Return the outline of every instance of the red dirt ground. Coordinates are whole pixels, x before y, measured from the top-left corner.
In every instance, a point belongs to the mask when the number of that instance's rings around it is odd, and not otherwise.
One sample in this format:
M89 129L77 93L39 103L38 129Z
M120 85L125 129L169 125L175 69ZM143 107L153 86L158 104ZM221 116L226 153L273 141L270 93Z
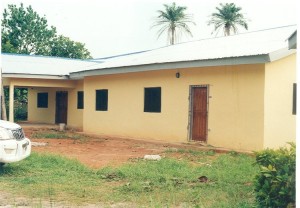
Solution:
M168 149L175 148L188 148L183 144L171 144L159 142L160 141L151 142L140 140L135 140L119 138L104 138L93 136L89 136L89 138L83 141L71 139L34 139L31 137L32 133L37 131L41 132L41 129L26 127L24 127L25 134L33 142L47 143L47 146L33 146L31 151L36 152L53 153L77 159L88 166L94 168L98 168L106 166L116 166L126 162L131 159L142 158L147 154L159 154L164 157L164 151Z

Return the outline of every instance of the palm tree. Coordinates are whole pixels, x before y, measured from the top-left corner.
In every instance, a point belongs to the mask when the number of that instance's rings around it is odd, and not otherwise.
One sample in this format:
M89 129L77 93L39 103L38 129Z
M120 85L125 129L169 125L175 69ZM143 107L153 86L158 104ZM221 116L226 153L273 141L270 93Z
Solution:
M232 30L234 34L238 34L238 26L241 26L248 30L248 26L247 21L244 17L240 12L242 9L241 7L237 7L234 3L228 3L224 4L220 3L220 7L221 8L217 7L216 8L219 12L211 14L211 18L208 22L208 26L209 25L213 24L215 28L214 27L214 31L218 33L219 29L223 27L224 34L225 36L229 36Z
M154 27L159 26L163 26L159 29L158 34L158 38L165 32L167 32L168 36L168 41L172 46L179 38L183 31L191 36L192 36L192 34L188 25L188 23L191 23L195 25L196 24L192 21L192 17L190 14L186 14L184 13L187 8L188 7L176 6L175 2L174 2L170 5L164 4L165 10L166 11L159 10L157 11L159 14L156 21L155 22L151 28Z

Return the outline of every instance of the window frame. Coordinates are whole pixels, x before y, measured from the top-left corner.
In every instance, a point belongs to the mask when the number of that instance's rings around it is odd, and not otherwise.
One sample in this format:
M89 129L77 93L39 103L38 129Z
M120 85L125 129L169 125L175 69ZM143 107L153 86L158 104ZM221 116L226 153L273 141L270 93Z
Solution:
M108 89L97 89L95 92L95 110L98 111L108 111Z
M48 108L48 104L49 98L48 92L40 92L38 93L37 94L37 108Z
M147 113L161 113L162 94L161 87L145 87L144 90L144 112Z
M84 91L77 91L77 109L84 109Z

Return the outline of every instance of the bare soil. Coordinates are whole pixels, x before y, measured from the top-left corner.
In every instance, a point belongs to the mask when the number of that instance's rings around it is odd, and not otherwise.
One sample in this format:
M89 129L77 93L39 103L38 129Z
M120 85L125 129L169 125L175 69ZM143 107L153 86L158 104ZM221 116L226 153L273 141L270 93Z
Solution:
M129 139L108 137L100 137L93 135L89 135L87 139L82 140L78 139L66 139L62 138L58 139L54 138L48 139L37 139L31 138L32 133L43 130L39 129L26 127L24 129L26 136L34 142L47 143L47 146L33 146L31 151L35 152L52 153L66 156L70 158L74 158L92 168L100 168L106 166L118 166L130 160L143 157L148 154L158 154L164 157L164 152L169 149L174 150L197 147L194 145L190 145L175 143L171 144L158 141L150 141ZM44 129L46 132L50 129Z

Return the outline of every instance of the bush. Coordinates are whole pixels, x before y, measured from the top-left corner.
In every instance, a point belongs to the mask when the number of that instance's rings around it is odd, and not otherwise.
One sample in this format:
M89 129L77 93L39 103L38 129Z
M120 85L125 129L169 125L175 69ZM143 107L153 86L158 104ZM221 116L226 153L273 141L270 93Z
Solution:
M19 103L15 101L14 104L14 120L17 121L22 121L27 120L27 103Z
M255 185L256 197L259 207L281 208L290 207L295 207L295 180L296 158L296 147L294 143L291 143L289 148L281 148L277 150L273 150L269 149L258 152L256 152L256 162L260 167L260 172L255 178Z

